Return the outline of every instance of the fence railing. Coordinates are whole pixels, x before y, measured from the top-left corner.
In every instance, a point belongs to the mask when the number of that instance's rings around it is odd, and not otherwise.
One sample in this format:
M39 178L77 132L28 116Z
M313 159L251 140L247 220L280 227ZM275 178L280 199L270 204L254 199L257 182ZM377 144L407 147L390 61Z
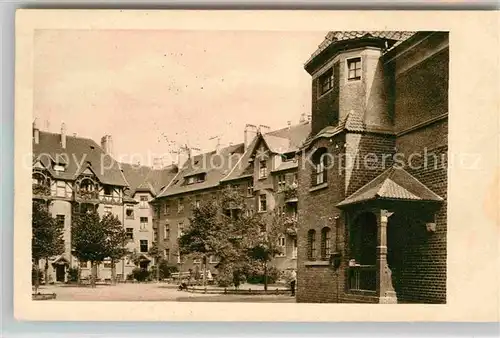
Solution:
M359 291L376 291L376 265L358 265L354 266L349 266L349 289Z

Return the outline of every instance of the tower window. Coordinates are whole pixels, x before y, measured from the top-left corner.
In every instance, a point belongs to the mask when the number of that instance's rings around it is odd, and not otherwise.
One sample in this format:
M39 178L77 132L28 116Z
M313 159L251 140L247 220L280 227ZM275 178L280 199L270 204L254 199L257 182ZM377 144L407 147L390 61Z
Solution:
M323 73L319 78L319 91L320 95L321 95L327 92L331 89L333 88L333 68L330 68L330 69Z
M347 61L348 75L348 80L360 80L361 78L361 69L362 71L361 64L361 59L362 58L358 57L356 58L348 59Z

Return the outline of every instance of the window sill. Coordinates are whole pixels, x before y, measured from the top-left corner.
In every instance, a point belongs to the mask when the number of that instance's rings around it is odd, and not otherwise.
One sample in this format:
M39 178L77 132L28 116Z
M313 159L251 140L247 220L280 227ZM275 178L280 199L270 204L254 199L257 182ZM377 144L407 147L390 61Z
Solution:
M328 266L330 265L329 261L307 261L303 264L306 266Z
M322 183L322 184L314 186L309 189L309 192L312 192L324 189L328 187L328 183Z
M146 229L139 229L139 232L148 232L148 230Z

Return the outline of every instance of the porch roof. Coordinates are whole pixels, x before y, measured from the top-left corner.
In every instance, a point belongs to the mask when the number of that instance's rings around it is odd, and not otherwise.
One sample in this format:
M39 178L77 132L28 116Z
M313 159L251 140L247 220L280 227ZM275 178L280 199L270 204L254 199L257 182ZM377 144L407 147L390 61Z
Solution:
M395 167L391 167L338 204L337 207L343 207L349 205L368 201L379 200L392 200L413 201L438 202L443 201L443 198L433 192L426 186L402 168Z

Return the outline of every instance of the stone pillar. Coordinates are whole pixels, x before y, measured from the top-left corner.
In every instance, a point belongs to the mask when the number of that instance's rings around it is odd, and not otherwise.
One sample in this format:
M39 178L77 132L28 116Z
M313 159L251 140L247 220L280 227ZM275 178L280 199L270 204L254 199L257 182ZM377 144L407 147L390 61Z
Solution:
M377 295L379 298L379 303L390 304L397 303L397 298L392 283L392 274L387 262L387 227L388 219L393 213L386 210L381 210L377 218L378 227L377 242L377 260L376 265Z

